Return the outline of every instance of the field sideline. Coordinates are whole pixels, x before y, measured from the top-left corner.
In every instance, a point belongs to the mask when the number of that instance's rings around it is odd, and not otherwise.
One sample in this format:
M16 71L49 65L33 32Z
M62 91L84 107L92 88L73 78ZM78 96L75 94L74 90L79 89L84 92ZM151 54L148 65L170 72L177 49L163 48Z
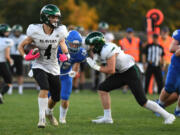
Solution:
M124 94L120 91L114 91L111 93L112 99L112 115L115 123L111 125L103 124L100 125L91 123L91 120L103 114L103 112L99 98L97 93L92 92L88 91L84 91L78 94L72 94L70 106L69 111L67 117L67 124L56 127L49 125L44 129L37 129L38 116L37 91L33 90L25 90L22 96L17 94L17 90L13 95L5 95L5 104L0 105L0 135L178 135L180 132L180 119L177 119L173 125L166 125L162 124L163 120L162 118L158 118L152 113L146 110L141 108L135 101L134 97L130 93ZM59 102L54 109L54 114L58 119L59 115ZM173 112L176 105L175 104L169 107L168 106L168 111ZM152 99L157 99L157 96L148 96Z

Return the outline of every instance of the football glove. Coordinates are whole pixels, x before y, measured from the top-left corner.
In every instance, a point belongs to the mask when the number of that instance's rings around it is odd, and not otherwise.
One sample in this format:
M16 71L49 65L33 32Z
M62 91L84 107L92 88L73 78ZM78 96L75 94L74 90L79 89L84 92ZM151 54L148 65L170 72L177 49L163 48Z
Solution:
M69 58L70 60L70 54L66 53L68 54L59 54L60 58L59 56L59 61L63 62L68 60Z
M40 57L40 53L38 52L35 54L33 54L33 49L31 49L27 55L24 55L25 60L28 61L33 60Z
M93 58L87 57L86 60L90 67L98 71L100 71L100 66L98 65L97 64L94 60L91 59Z

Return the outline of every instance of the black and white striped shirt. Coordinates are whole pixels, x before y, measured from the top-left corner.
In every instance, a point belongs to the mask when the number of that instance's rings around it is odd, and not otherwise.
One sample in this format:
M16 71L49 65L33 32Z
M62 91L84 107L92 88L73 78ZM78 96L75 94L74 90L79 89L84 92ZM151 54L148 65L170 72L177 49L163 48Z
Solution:
M155 66L159 66L161 58L164 56L164 51L163 47L158 44L155 44L151 43L153 44L148 44L145 49L145 50L144 54L145 52L147 62Z

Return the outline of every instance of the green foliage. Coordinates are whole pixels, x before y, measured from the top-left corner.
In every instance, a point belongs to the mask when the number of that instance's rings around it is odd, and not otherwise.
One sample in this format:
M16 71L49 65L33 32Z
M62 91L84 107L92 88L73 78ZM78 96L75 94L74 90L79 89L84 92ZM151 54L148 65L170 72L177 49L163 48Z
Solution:
M172 30L177 29L180 25L180 10L179 12L180 6L180 1L178 0L97 0L86 0L87 3L91 6L96 8L98 12L99 18L100 21L104 21L108 22L111 26L118 26L119 29L125 29L128 27L132 27L136 30L144 30L145 16L149 9L155 8L160 9L163 13L165 17L163 25L165 25L169 26Z
M58 6L62 12L62 20L61 18L62 23L67 24L79 25L83 26L87 29L96 29L99 21L105 21L109 23L111 29L118 30L122 30L128 27L132 27L136 30L144 30L145 16L148 10L154 8L160 9L164 14L165 17L163 25L169 26L172 30L177 29L180 25L180 0L66 0L68 1L62 0L0 0L0 23L7 23L11 25L17 24L21 24L26 27L31 23L39 23L39 13L41 8L45 5L50 3L58 5Z

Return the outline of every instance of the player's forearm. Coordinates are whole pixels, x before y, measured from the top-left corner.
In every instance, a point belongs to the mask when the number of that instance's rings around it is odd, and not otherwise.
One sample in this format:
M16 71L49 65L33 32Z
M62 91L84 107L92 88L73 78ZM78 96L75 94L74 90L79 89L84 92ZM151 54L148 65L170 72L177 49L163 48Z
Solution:
M61 40L63 41L60 41L60 46L63 53L69 53L68 50L67 46L65 42L65 40Z
M28 45L32 43L32 39L29 37L27 37L23 42L22 41L18 47L18 50L21 55L24 56L25 55L24 48L25 45Z
M23 57L25 55L24 48L24 47L26 44L22 42L18 47L19 54L20 53Z
M79 70L80 63L79 65L79 63L75 63L75 65L74 65L72 70L76 72L80 71Z
M9 62L11 58L10 55L10 48L8 48L10 47L6 48L5 53L5 57Z
M115 68L107 66L101 66L100 68L100 72L106 73L109 74L114 74L115 72Z

